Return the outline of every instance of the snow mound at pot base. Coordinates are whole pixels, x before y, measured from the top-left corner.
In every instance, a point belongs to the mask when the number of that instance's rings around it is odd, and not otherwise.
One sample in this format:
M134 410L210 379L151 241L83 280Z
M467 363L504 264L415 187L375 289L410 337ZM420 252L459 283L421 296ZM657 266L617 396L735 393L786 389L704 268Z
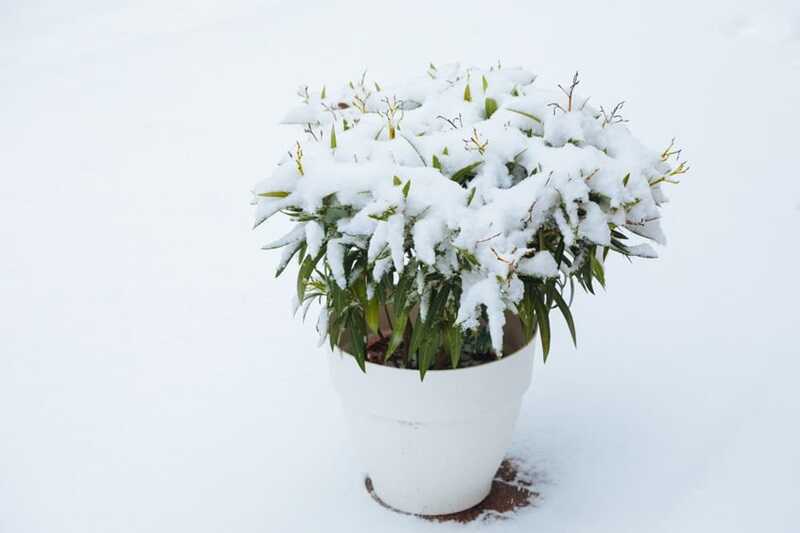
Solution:
M540 496L538 492L534 490L533 484L538 477L530 468L520 461L513 458L507 458L502 463L493 480L491 492L480 504L460 512L450 514L431 516L415 515L430 521L443 522L469 523L478 521L483 522L499 519L503 520L512 518L516 511L535 505ZM364 479L366 489L374 500L387 509L403 514L410 514L393 508L383 502L374 490L372 480L368 477Z

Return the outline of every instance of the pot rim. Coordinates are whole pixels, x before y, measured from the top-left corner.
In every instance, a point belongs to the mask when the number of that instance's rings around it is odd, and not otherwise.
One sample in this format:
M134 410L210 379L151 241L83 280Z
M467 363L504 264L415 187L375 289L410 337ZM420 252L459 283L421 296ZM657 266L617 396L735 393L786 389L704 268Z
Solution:
M508 354L504 354L491 361L467 367L456 368L430 369L426 371L426 374L431 373L463 372L470 371L477 371L483 367L488 367L502 362L530 348L535 352L536 350L535 342L538 336L536 333L527 343L523 343L515 350ZM378 364L365 360L365 368L371 368L412 372L419 375L419 369L407 368L402 368ZM355 359L355 355L344 348L339 344L337 344L331 354L339 352ZM509 313L513 319L519 323L518 315ZM507 319L506 328L510 325ZM384 371L382 370L375 370L378 372ZM367 374L366 369L363 373Z
M481 368L497 364L514 356L525 350L536 341L535 336L530 342L517 350L507 355L503 355L491 361L467 367L456 368L430 369L425 373L441 373L463 371L476 371ZM374 363L365 360L365 367L410 372L419 374L419 369L409 368L402 368ZM344 355L355 358L353 354L345 350L337 345L332 354L336 355L337 352ZM533 348L535 351L535 344Z

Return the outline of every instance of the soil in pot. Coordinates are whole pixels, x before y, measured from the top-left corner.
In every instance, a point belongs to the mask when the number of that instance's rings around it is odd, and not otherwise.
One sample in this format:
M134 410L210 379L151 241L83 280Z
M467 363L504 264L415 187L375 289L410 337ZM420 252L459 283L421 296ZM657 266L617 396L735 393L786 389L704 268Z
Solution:
M371 363L400 368L417 369L415 361L409 359L405 340L400 344L388 360L385 356L391 333L371 336L367 340L367 360ZM474 339L468 338L463 347L459 368L471 367L497 360L497 356L491 351L491 343L489 339L481 339L476 335ZM449 356L443 349L436 356L431 370L442 370L451 368Z

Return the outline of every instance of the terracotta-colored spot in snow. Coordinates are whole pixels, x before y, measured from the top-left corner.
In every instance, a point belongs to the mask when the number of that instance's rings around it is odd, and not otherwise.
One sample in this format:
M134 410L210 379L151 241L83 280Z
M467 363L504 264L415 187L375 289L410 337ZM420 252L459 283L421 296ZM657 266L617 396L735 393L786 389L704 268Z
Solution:
M498 519L508 518L512 512L533 505L540 494L532 488L534 473L526 471L524 465L513 459L504 459L493 481L491 491L485 500L474 507L460 512L445 515L427 516L417 515L427 520L439 522L446 522L469 523L477 520ZM402 512L387 505L381 500L374 490L371 480L368 476L365 480L365 487L374 500L383 506L396 512Z

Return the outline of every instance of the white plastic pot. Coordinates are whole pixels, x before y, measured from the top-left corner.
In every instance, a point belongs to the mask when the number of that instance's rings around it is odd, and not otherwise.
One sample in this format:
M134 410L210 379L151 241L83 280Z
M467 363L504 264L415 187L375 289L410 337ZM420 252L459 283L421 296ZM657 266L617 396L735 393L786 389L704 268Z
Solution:
M385 504L400 511L423 515L437 515L453 513L476 506L489 494L493 478L509 446L523 395L531 381L534 345L530 343L519 350L490 363L464 369L428 371L423 382L416 370L401 369L368 363L364 374L349 354L338 351L330 356L330 367L333 383L341 397L355 450L373 484L374 491Z

